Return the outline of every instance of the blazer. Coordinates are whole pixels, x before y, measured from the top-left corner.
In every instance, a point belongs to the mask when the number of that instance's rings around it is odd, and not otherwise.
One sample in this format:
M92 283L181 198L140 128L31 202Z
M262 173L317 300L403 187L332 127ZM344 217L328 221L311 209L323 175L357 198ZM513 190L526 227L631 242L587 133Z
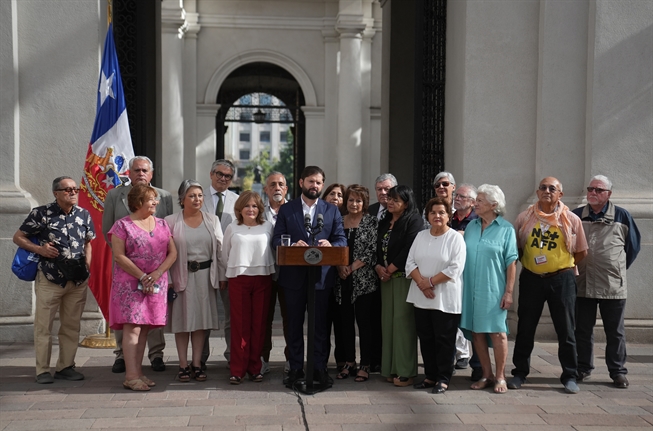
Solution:
M102 218L102 232L106 241L110 244L107 234L116 221L130 214L128 203L128 194L132 188L131 184L123 186L120 186L110 190L105 199L104 206L104 210ZM159 197L160 201L156 208L155 217L163 219L173 213L173 203L171 194L164 190L154 187Z
M223 234L226 230L227 226L233 222L236 218L234 210L234 205L239 196L239 195L229 190L224 191L225 199L222 216L220 220ZM215 215L215 206L213 202L213 197L212 195L213 189L209 187L208 193L205 193L202 209L204 211Z
M170 269L170 273L175 292L180 292L185 290L188 282L188 259L183 216L183 211L166 217L166 221L170 228L174 242L178 252L178 257ZM203 223L208 231L214 233L211 237L212 242L213 254L212 262L210 268L210 278L211 286L215 289L219 289L219 281L226 281L224 262L220 261L223 238L223 234L217 215L203 213Z
M279 210L272 240L272 246L275 251L281 242L281 235L288 233L291 237L291 244L303 240L308 242L309 236L304 227L304 215L301 196L281 206ZM317 206L313 220L313 226L317 225L317 214L323 214L324 226L321 232L316 235L316 240L326 239L334 246L347 246L341 215L337 207L318 198ZM304 288L308 271L308 266L281 266L279 272L278 283L285 288L298 290ZM331 266L323 266L320 279L315 286L315 290L323 290L328 286L332 287L335 283L336 271L330 271Z
M377 203L371 204L368 208L368 214L373 216L376 217L378 213L380 205L380 204L378 201Z
M423 221L421 217L418 213L414 213L406 217L400 218L395 224L389 237L387 256L387 265L394 264L400 272L404 272L407 258L413 242L418 233L423 230ZM389 229L392 217L388 213L386 217L379 222L377 241L377 264L384 265L384 259L382 247L383 238Z

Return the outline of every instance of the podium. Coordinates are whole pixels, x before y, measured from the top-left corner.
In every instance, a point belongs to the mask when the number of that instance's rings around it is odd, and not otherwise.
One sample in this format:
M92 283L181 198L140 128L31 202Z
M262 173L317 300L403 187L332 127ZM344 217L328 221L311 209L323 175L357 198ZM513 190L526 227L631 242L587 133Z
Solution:
M308 266L308 280L307 303L308 320L306 356L306 375L305 380L296 381L295 388L304 394L311 395L327 389L332 386L325 387L319 382L315 382L313 378L314 360L315 305L315 284L320 280L322 266L349 265L349 247L287 246L277 246L277 265L282 266Z

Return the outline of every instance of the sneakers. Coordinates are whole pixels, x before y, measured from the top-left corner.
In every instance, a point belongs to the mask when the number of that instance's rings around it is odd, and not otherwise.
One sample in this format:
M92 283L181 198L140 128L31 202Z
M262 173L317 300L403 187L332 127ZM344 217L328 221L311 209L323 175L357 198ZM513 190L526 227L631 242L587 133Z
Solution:
M116 359L112 367L112 373L124 373L126 369L125 367L125 363L124 359L121 358L117 358L119 359Z
M468 366L469 362L469 358L460 358L462 359L458 359L455 364L455 369L466 369Z
M266 374L270 372L270 369L269 362L265 361L262 356L261 358L261 362L262 366L261 367L260 374Z
M508 381L507 386L510 389L521 389L521 387L525 382L525 378L518 375L514 376Z
M625 374L617 374L613 379L613 383L616 388L624 389L628 388L629 384L628 379L627 379Z
M54 380L52 376L49 372L45 372L36 376L36 382L39 384L50 384L54 382Z
M78 381L84 379L84 375L74 370L74 366L70 366L60 371L55 372L54 377L56 379L60 379L72 381Z
M577 378L577 382L583 382L589 380L591 373L590 371L579 371L581 370L577 371L578 376Z
M151 366L152 370L158 372L162 372L166 370L166 366L161 357L155 357L151 362Z
M566 392L570 394L576 394L580 392L580 389L575 380L569 380L563 383Z

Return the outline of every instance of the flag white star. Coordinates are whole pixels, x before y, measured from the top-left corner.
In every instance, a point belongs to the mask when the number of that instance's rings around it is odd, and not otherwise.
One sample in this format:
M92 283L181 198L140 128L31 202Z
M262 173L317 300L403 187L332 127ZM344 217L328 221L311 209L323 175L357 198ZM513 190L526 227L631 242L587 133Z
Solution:
M104 75L104 71L102 71L101 76L101 81L99 86L99 90L101 99L101 107L108 96L109 96L115 99L112 86L113 86L114 74L113 72L108 78Z
M107 175L103 181L104 185L105 183L105 188L110 188L114 186L112 177L108 176Z

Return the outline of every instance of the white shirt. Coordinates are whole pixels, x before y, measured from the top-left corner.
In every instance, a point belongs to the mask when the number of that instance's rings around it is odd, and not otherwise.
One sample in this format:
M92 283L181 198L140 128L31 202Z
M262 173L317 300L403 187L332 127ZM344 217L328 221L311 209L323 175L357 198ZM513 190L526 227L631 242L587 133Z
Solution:
M214 186L210 186L211 195L213 200L213 205L214 211L217 207L218 203L218 192L222 197L222 201L224 205L226 197L226 196L224 192L219 192L212 187Z
M309 207L305 201L303 194L301 197L302 207L304 215L309 214L310 216L311 223L312 225L317 205L318 199L316 199L313 205Z
M421 309L435 309L447 313L458 314L462 313L462 296L463 280L462 275L466 258L466 248L463 236L453 229L449 229L446 233L436 237L432 235L429 230L421 231L416 237L411 247L405 266L407 279L412 271L418 268L421 275L426 278L431 277L441 272L451 279L447 282L435 285L435 298L429 300L421 291L414 280L412 280L406 301Z
M234 278L241 275L253 276L258 275L269 275L275 273L275 263L270 244L273 233L273 225L269 222L265 221L263 224L251 227L235 222L229 225L226 230L224 236L221 257L226 266L226 276L229 278Z
M276 226L278 211L271 208L271 207L268 203L265 207L265 211L264 216L266 220L270 222L274 226ZM286 203L285 199L282 205Z
M387 210L387 208L382 206L383 205L379 205L379 208L377 214L377 219L380 220L381 220Z

